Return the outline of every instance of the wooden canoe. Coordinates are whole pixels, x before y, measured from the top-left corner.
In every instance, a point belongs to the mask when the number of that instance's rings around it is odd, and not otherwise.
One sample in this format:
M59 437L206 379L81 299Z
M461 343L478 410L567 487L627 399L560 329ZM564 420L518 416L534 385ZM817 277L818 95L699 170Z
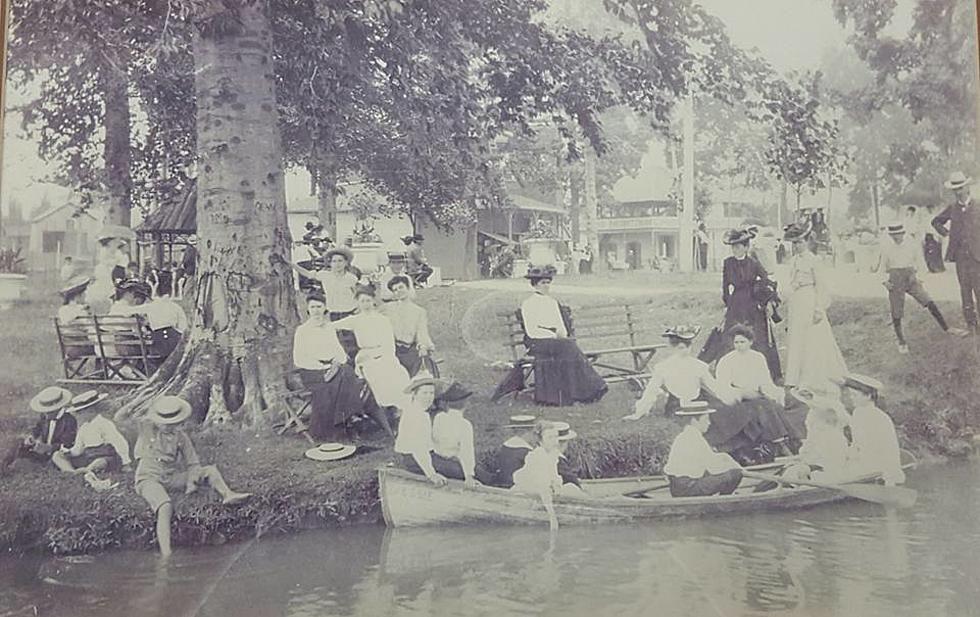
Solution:
M559 497L554 503L560 525L573 525L628 522L646 519L742 514L763 511L800 509L850 499L839 491L821 488L780 488L758 493L751 492L756 481L746 479L736 494L725 496L671 498L668 491L655 489L642 498L622 496L627 492L665 485L664 478L653 476L642 478L624 478L583 482L583 487L591 493L588 498ZM388 467L379 469L379 489L385 523L390 527L410 527L434 525L483 524L547 524L548 518L539 498L496 487L481 486L470 488L460 481L449 480L447 487L436 487L422 476L398 469ZM873 476L860 481L874 481Z

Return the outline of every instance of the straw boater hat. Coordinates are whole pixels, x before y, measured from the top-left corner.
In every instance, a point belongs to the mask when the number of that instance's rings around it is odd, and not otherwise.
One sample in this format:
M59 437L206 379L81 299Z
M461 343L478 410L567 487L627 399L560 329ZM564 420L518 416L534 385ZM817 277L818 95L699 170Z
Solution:
M536 421L536 416L527 414L521 414L510 416L509 421L510 422L505 428L524 430L534 428Z
M82 275L76 275L78 276L73 276L59 292L64 297L70 297L76 295L86 288L94 280L90 277Z
M727 245L733 245L748 242L755 237L753 233L747 229L733 229L726 232L723 239L723 243Z
M557 429L559 434L558 437L559 441L565 441L573 439L577 437L577 433L571 429L569 423L561 421L552 422L553 427Z
M433 377L430 373L423 371L416 375L405 389L404 393L409 394L413 394L418 388L430 385L434 387L437 397L449 385L443 380Z
M849 373L845 379L844 386L856 390L869 394L873 396L878 394L884 388L883 384L879 380L866 376L854 373Z
M524 278L534 282L546 279L549 280L554 280L556 273L556 268L549 266L530 266Z
M337 443L325 443L310 449L305 452L305 456L312 460L320 462L334 461L344 459L353 455L356 450L356 446Z
M340 246L342 247L335 247L328 250L324 253L323 258L328 262L334 255L338 254L344 256L348 263L354 262L353 261L354 256L352 251L346 247Z
M887 227L887 233L891 235L897 235L905 233L905 227L903 223L897 223L895 224L889 224Z
M45 388L30 400L30 406L32 410L38 413L49 413L59 411L70 404L72 401L72 393L66 389L56 386L50 386Z
M682 404L675 414L677 416L700 416L715 413L715 409L710 408L709 404L705 401L690 401Z
M190 403L179 397L175 396L161 396L152 403L149 409L149 419L154 423L160 425L176 424L184 421L190 417L192 413L192 408Z
M78 412L89 408L108 398L108 393L101 393L96 390L92 389L75 396L71 401L71 406L68 411L74 412Z
M972 183L972 178L968 177L961 171L953 171L945 184L946 189L956 190Z
M662 336L669 339L678 339L690 342L697 337L701 330L701 327L696 325L679 325L666 329Z
M389 262L403 262L407 260L407 255L403 252L388 252L387 257Z

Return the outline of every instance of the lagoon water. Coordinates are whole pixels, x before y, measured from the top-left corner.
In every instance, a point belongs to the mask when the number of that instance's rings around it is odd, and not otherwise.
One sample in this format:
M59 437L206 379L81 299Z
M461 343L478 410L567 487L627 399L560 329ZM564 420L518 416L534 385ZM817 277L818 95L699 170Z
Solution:
M464 528L389 531L379 526L325 531L210 548L179 549L165 567L152 552L123 551L88 557L58 558L0 558L0 616L137 617L200 617L498 615L574 616L654 615L696 617L756 615L853 616L898 616L980 615L980 465L972 462L911 472L910 485L920 491L919 503L913 510L893 512L874 504L856 503L785 513L598 528L562 528L553 538L545 528Z

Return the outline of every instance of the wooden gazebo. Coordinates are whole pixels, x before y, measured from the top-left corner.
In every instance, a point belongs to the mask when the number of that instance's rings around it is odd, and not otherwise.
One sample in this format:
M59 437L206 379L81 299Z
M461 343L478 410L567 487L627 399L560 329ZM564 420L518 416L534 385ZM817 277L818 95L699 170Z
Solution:
M142 267L145 250L150 257L154 266L160 269L171 263L180 261L191 240L196 234L196 203L197 199L196 182L191 179L179 200L162 205L148 215L136 230L137 238L137 261Z

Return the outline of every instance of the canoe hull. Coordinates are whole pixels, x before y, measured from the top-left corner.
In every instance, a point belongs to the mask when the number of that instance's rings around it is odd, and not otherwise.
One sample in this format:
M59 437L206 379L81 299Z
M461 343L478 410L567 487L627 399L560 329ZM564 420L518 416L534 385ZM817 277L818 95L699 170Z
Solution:
M437 488L421 476L397 469L384 468L379 470L379 488L385 522L390 527L414 527L436 525L498 524L503 525L547 524L548 518L539 498L496 487L467 488L462 482L450 480L448 486ZM559 498L555 501L556 512L561 525L578 525L620 523L651 519L729 515L766 511L799 509L846 500L847 496L837 491L819 488L778 488L771 491L723 496L672 498L667 491L658 491L653 498L606 497L583 499ZM625 486L643 486L642 482L624 479Z

